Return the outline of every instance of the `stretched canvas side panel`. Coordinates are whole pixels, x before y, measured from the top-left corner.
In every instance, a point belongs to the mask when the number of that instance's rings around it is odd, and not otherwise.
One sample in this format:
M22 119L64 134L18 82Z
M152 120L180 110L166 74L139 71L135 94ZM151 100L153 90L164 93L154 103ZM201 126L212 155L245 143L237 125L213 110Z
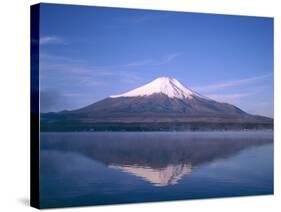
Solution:
M31 49L31 91L30 114L31 124L30 128L31 134L30 154L30 180L31 178L30 187L30 202L31 206L38 208L40 207L39 181L39 153L40 155L39 148L40 144L39 143L39 39L40 9L40 5L39 4L31 6Z

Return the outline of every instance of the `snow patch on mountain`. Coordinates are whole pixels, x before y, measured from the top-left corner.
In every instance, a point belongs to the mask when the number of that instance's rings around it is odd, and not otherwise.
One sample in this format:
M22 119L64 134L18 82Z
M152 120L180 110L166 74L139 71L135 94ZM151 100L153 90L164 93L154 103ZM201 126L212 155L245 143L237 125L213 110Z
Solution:
M195 96L197 96L201 98L206 98L199 94L189 89L183 85L177 80L173 78L167 77L161 77L156 79L149 83L137 88L123 94L110 96L111 98L128 97L133 97L148 96L154 94L164 94L171 98L186 99L186 98L191 99Z

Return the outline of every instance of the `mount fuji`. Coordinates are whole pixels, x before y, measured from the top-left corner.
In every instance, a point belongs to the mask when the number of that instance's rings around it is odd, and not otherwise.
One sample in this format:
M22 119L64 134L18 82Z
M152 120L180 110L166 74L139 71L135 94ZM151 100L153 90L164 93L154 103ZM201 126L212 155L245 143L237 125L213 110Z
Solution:
M97 102L76 110L41 114L41 128L48 131L59 130L134 130L186 130L209 129L241 129L264 128L273 128L273 121L271 118L249 114L233 105L216 101L202 95L188 88L175 79L168 77L160 77L142 86L122 94L114 95Z

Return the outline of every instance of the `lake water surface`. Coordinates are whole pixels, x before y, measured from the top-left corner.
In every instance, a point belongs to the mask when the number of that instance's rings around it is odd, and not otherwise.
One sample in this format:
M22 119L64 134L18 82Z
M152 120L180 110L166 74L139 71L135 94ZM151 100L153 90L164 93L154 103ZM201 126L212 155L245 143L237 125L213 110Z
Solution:
M43 208L102 204L108 204L142 202L172 200L224 197L273 194L273 131L213 132L101 132L85 133L81 132L65 133L40 133L40 200Z

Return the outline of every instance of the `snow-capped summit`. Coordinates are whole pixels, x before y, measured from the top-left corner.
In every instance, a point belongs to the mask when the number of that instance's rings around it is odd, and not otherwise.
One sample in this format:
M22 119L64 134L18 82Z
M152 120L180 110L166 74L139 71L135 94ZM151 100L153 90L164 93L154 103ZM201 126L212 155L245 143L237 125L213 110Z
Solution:
M186 98L191 99L195 96L203 97L197 93L189 89L183 85L177 80L175 78L167 77L159 77L151 82L142 86L125 93L118 95L109 96L112 98L125 97L133 97L148 96L154 94L164 94L171 98L185 99Z

